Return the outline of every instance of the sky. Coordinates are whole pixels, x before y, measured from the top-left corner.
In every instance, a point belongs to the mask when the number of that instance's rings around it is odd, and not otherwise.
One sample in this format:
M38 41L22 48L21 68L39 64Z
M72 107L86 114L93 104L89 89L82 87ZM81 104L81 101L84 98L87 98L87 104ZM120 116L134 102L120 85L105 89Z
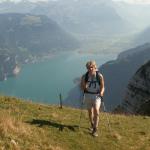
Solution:
M114 0L112 1L116 1L119 2L117 1L122 2L126 2L132 4L150 4L150 0Z
M42 1L40 2L44 1L42 2L47 1L49 0L47 0L27 0L33 2ZM24 0L8 0L13 2L19 2ZM7 0L0 0L0 2L2 2L7 1Z
M150 4L150 0L113 0L111 1L120 2L126 2L132 4ZM33 2L40 1L50 1L48 0L28 0ZM11 1L18 2L23 0L9 0ZM7 1L5 0L0 0L0 2ZM52 0L54 1L56 0Z

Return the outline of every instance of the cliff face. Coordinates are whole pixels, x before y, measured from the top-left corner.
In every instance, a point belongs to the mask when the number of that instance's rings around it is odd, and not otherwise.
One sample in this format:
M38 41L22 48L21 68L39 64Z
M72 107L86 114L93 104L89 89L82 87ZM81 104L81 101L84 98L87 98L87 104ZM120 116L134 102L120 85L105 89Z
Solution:
M139 68L137 72L135 74L130 81L128 85L127 90L125 97L125 100L122 105L125 111L128 112L136 114L143 114L150 115L150 62L149 60L146 64Z
M99 68L103 75L104 75L105 81L106 90L105 95L105 100L108 107L109 105L109 109L114 109L117 105L122 103L123 98L125 94L125 91L129 81L131 78L135 73L140 66L150 59L150 44L147 44L128 50L120 54L116 60L108 62L104 64Z

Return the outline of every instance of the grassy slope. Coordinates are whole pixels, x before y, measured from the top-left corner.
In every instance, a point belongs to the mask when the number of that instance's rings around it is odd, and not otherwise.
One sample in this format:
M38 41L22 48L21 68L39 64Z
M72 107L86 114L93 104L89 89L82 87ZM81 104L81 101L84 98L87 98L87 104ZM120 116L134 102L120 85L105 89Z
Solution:
M99 137L96 138L92 137L88 130L89 125L87 113L86 111L83 112L83 116L81 122L81 126L80 131L77 126L79 122L80 110L64 107L63 109L59 109L58 106L47 105L39 104L35 104L31 102L28 102L14 98L6 97L0 97L0 149L7 150L52 150L115 150L150 150L150 117L142 116L131 116L117 115L102 113L100 114L100 118ZM110 121L111 127L111 131L109 131L107 124L106 116L107 114Z

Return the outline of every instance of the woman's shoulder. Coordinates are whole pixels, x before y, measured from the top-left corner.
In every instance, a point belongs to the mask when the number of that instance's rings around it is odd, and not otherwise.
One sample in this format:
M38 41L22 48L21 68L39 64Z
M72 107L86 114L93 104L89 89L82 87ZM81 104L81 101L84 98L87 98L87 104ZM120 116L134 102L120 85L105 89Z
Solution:
M82 77L83 78L85 78L88 74L89 76L88 72L87 72L83 74Z
M98 72L98 76L101 78L103 78L103 76L101 72L97 71Z
M82 75L81 78L81 79L85 79L86 73Z

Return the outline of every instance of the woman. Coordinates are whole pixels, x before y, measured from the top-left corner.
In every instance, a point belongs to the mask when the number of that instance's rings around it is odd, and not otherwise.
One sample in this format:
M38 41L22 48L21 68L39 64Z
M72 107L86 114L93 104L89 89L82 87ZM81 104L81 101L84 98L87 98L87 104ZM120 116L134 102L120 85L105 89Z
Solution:
M101 101L104 94L104 79L102 75L97 69L96 62L94 61L88 61L86 64L87 71L86 74L83 75L81 81L81 88L84 92L84 101L88 111L89 115L89 117L91 125L92 135L96 137L97 135L98 137L97 128L98 130L99 116L99 112L101 104Z

